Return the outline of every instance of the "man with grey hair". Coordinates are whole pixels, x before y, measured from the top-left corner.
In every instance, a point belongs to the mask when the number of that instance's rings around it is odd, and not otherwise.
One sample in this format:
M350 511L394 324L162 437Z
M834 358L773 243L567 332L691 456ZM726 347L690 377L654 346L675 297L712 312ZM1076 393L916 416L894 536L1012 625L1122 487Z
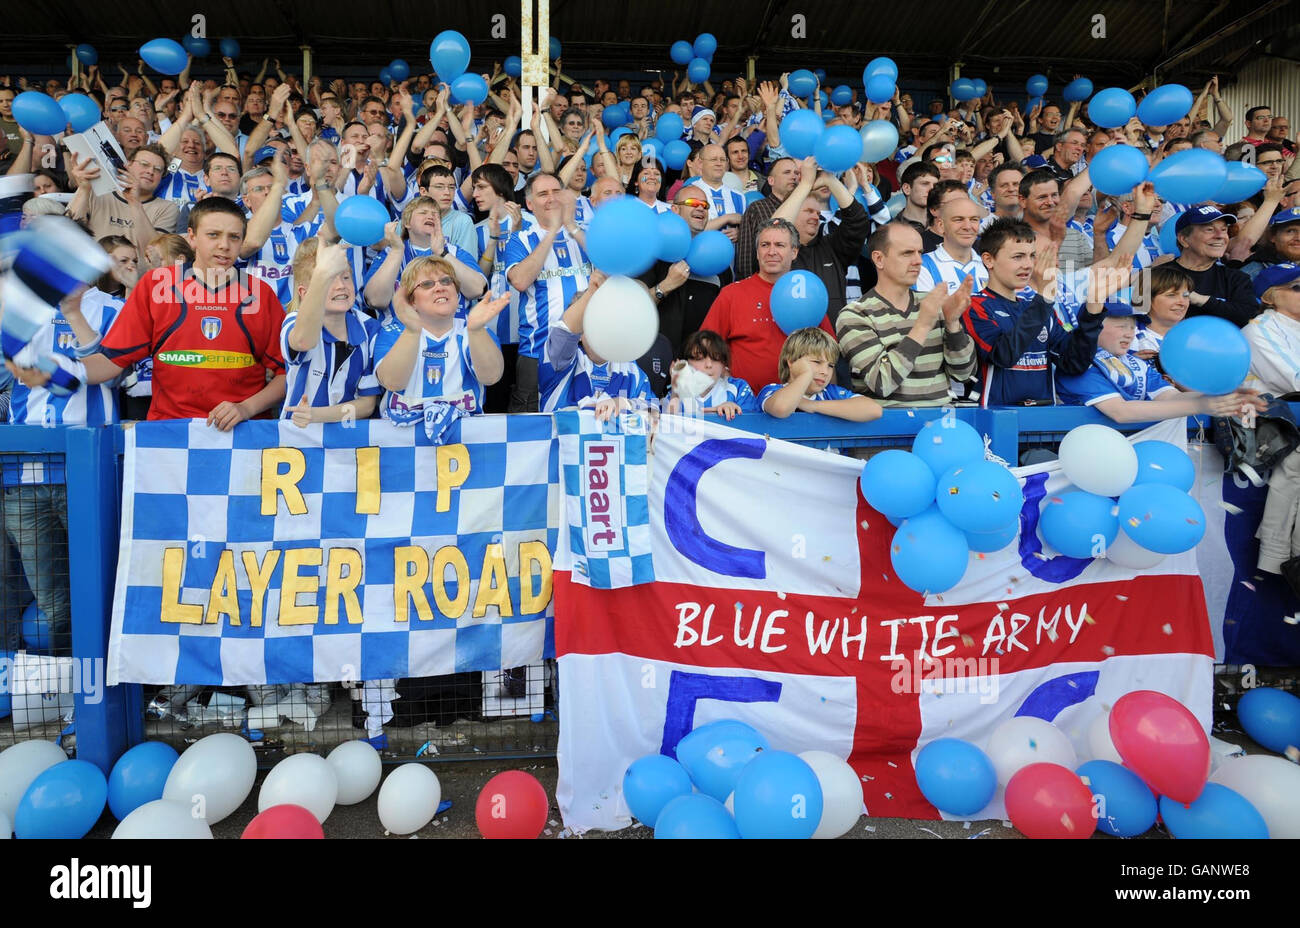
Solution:
M1087 137L1082 129L1068 128L1056 134L1051 157L1047 159L1044 169L1048 170L1063 184L1072 179L1077 172L1077 166L1083 155L1087 142Z

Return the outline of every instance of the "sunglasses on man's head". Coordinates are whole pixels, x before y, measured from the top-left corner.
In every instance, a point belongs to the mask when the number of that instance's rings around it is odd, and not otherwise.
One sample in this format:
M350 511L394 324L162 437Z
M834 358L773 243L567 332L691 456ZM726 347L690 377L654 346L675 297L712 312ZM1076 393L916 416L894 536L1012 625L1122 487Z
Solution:
M687 198L678 202L676 205L684 206L690 208L707 208L708 204L705 200L694 198Z

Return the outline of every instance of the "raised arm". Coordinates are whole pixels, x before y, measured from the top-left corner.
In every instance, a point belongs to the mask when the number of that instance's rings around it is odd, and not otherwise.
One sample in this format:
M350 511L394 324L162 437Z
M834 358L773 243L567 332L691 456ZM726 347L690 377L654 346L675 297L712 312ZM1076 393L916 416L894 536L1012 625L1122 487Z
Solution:
M1242 224L1238 233L1232 240L1227 256L1231 260L1244 261L1249 256L1255 245L1266 230L1271 219L1284 196L1285 187L1281 182L1281 178L1270 178L1264 189L1264 198L1260 208L1246 222Z
M249 258L262 248L271 232L281 222L281 213L282 199L288 178L287 167L284 160L285 155L279 155L272 160L271 168L273 179L271 189L249 222L241 251L241 257Z
M289 348L299 353L309 351L319 343L323 324L326 297L337 275L350 271L347 250L342 244L322 244L318 249L315 268L308 288L298 303L296 316L288 337Z
M509 150L513 137L522 117L522 107L517 96L511 93L504 129L499 140L493 149L487 160L493 163L503 163L506 154Z

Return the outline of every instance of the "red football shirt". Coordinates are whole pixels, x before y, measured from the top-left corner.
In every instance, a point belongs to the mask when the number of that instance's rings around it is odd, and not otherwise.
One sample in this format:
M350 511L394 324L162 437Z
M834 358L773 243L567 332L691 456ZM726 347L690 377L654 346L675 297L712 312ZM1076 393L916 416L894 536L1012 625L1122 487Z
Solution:
M731 352L730 375L747 382L756 395L765 386L778 382L778 364L786 335L773 320L770 309L770 298L773 284L766 282L758 273L729 285L720 290L700 328L714 331L727 341ZM835 338L829 322L824 316L819 326Z
M100 346L103 354L122 368L146 358L153 357L153 394L148 419L206 418L221 401L242 402L265 388L268 376L285 373L279 338L285 313L273 289L259 278L241 274L225 287L212 291L186 265L182 271L172 265L147 272L133 289Z

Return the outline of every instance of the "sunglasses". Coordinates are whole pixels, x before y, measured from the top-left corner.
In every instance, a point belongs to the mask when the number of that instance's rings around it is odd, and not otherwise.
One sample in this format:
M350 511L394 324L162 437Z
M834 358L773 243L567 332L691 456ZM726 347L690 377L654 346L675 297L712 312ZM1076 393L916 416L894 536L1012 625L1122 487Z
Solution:
M110 112L124 112L128 111L128 106L110 106Z
M683 206L694 209L695 208L708 208L708 204L705 200L694 198L687 198L680 201L675 205Z
M419 282L416 286L417 289L424 290L429 290L436 286L447 287L454 286L455 281L452 277L445 276L435 279L427 279Z

